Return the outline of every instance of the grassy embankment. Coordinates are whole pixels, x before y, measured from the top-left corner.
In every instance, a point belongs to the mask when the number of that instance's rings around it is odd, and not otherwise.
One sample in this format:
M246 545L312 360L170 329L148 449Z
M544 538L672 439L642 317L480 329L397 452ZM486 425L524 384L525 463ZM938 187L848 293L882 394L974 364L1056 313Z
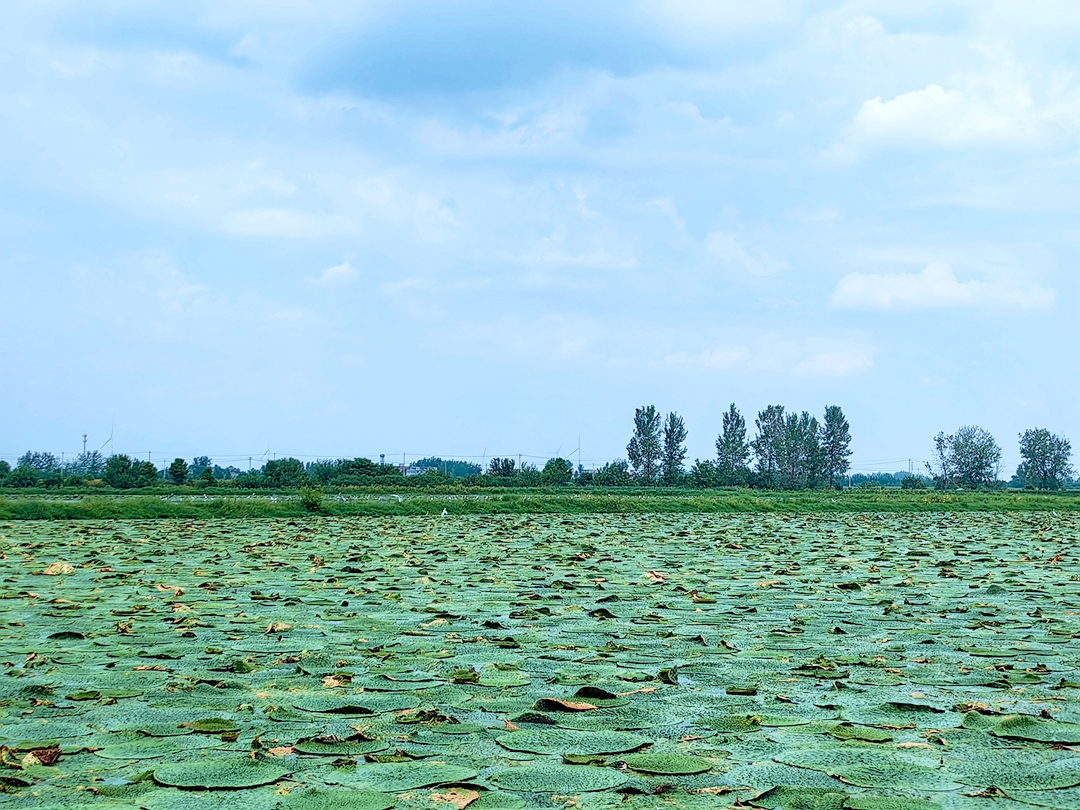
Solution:
M451 514L601 514L680 513L961 512L1080 511L1080 492L1045 494L1017 491L991 492L917 492L897 490L869 490L774 492L743 490L669 490L493 489L426 492L374 490L324 495L318 510L305 509L295 492L268 494L126 494L45 493L0 495L0 520L211 518L288 518L318 514L339 516L362 515L417 515L441 513L444 508Z

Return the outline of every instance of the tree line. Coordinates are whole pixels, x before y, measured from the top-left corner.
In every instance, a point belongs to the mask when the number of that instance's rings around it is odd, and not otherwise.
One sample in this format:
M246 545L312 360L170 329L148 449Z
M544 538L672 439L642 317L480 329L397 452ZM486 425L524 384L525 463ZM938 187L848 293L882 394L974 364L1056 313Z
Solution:
M562 457L551 458L541 467L507 457L492 457L485 467L471 462L430 457L413 463L408 470L365 458L305 461L291 458L266 461L261 468L245 471L213 464L209 457L177 458L165 470L122 454L107 456L91 450L64 462L51 453L31 451L19 458L15 467L0 459L0 487L18 488L102 485L116 489L136 489L161 485L258 489L469 486L482 487L691 487L700 489L730 487L796 490L856 485L981 489L1016 487L1049 490L1080 486L1074 477L1069 440L1044 428L1028 429L1019 435L1020 466L1010 482L1000 481L1002 450L992 435L980 426L964 426L949 435L941 431L933 440L933 454L925 476L903 472L848 475L852 439L848 421L839 405L825 407L821 421L807 412L788 411L783 405L771 405L757 413L751 438L746 420L733 402L722 416L721 430L715 440L715 458L697 459L687 468L687 429L683 417L673 411L663 416L653 404L636 408L626 459L613 461L596 470L587 470Z

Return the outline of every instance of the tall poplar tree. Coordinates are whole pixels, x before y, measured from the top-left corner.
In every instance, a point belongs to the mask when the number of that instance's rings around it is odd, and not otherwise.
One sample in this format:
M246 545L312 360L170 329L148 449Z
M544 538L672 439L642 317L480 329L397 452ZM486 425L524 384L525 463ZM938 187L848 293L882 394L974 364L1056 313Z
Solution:
M835 486L837 478L842 478L849 468L849 464L851 436L848 422L839 406L826 406L824 420L820 430L820 442L822 457L822 471L830 486Z
M674 412L668 414L663 430L663 452L661 466L661 474L664 485L673 486L679 484L683 474L683 465L687 455L686 443L687 433L683 418Z
M751 449L746 437L746 424L745 419L736 408L735 404L731 403L729 410L723 414L722 432L716 440L717 461L716 465L720 484L730 486L745 483L749 473L748 464L751 453Z
M627 447L628 458L636 478L647 484L654 483L659 476L663 451L662 440L662 422L660 414L653 404L635 409L634 426L634 433Z

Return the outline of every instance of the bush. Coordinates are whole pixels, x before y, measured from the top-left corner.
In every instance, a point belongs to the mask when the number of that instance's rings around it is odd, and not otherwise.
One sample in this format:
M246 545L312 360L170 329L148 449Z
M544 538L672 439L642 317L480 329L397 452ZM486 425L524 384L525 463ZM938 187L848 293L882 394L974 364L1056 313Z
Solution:
M300 489L299 496L299 502L304 509L309 512L318 512L322 510L323 500L323 493L318 489L313 487L305 486Z
M36 470L26 465L20 465L7 475L5 481L5 485L16 488L27 488L37 486L39 482L40 477Z
M105 484L118 489L125 489L146 487L151 485L157 480L158 474L156 467L149 461L134 461L126 455L121 454L110 457L106 463L104 473L102 477Z
M902 479L901 488L905 490L921 490L927 488L921 476L917 475L910 475Z

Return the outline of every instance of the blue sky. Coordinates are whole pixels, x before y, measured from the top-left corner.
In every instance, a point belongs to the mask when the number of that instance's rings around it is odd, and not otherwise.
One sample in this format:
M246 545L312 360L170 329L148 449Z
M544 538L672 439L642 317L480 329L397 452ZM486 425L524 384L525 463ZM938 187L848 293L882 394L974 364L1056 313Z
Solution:
M312 456L567 454L580 444L584 462L624 456L634 407L648 403L686 416L691 457L711 457L723 410L734 400L749 418L770 402L815 413L839 403L852 422L856 469L900 469L929 455L935 432L978 423L997 435L1010 475L1019 431L1038 425L1080 440L1075 343L1080 84L1076 54L1080 7L1071 2L799 2L795 0L622 2L115 2L100 4L34 1L8 4L0 38L0 230L4 347L0 355L0 455L35 449L72 452L113 439L116 452L235 459L266 452Z

